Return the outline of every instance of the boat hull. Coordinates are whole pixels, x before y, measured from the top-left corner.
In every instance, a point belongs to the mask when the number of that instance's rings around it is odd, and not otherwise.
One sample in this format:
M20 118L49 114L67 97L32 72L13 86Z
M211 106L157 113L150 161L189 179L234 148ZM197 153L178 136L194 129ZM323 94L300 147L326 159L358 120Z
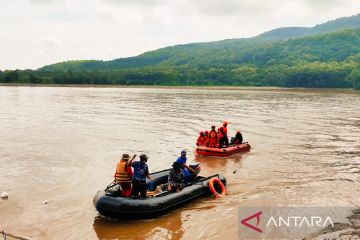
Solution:
M106 217L120 219L128 219L151 218L160 215L195 199L202 196L211 194L208 185L209 178L203 178L206 180L195 182L195 183L185 187L182 191L174 193L169 193L162 196L150 197L143 199L138 199L126 198L119 196L111 196L104 191L106 190L98 191L93 200L93 203L98 212L102 215ZM152 174L153 179L163 178L168 176L169 170L158 173ZM226 186L226 180L224 177L216 175L223 182Z
M230 156L234 154L243 153L249 152L251 148L250 144L246 143L245 143L225 148L214 148L203 146L199 146L196 148L196 152L198 155L207 156L225 157Z

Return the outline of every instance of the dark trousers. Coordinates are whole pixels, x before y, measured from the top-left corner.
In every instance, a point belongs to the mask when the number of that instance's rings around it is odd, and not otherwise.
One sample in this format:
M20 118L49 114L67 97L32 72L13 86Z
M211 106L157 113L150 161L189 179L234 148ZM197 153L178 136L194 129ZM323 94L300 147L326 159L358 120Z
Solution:
M223 145L229 146L229 141L228 137L225 136L221 138L219 142L220 146L220 147L225 146Z
M133 180L132 183L133 184L132 189L132 195L136 198L140 197L139 196L140 193L141 197L142 198L146 198L147 188L146 181L144 180Z

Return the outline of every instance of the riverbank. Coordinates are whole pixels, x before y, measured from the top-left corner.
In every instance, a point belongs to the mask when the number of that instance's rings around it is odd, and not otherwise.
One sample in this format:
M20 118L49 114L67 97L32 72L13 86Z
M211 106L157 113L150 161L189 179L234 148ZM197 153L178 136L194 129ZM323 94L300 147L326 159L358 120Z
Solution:
M175 85L177 86L171 85L113 85L91 84L39 84L19 83L0 83L0 86L15 86L24 87L22 86L31 87L68 87L91 88L160 88L165 89L169 88L182 89L180 88L189 89L194 89L192 88L201 89L220 89L218 90L227 89L247 89L249 90L254 89L258 90L259 89L266 89L270 90L275 89L290 89L292 88L270 87L262 87L240 86L200 86L202 85L197 86Z
M355 90L352 88L288 88L268 86L260 87L262 86L200 86L202 85L197 86L193 86L179 85L175 86L169 85L110 85L88 84L40 84L18 83L0 83L0 87L58 87L81 88L147 88L152 89L156 88L161 89L181 89L214 90L246 90L269 91L267 90L276 91L294 91L298 92L307 91L319 91L347 93L360 93L360 91Z

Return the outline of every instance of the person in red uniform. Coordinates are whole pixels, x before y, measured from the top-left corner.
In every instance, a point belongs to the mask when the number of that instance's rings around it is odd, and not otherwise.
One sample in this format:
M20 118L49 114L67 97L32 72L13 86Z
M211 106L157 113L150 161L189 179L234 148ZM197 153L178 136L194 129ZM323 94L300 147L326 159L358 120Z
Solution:
M198 137L196 145L199 146L204 146L206 145L206 141L204 132L200 132L199 135L199 137Z
M205 146L208 146L209 137L209 133L206 129L205 134Z
M221 147L225 145L227 148L229 145L229 141L227 132L227 128L228 122L225 121L223 124L223 126L218 129L219 135L219 142Z
M133 173L131 167L132 161L136 158L136 154L133 156L131 160L129 160L131 155L127 154L123 154L121 160L118 161L115 174L115 182L119 184L121 188L121 190L122 196L126 197L130 197L132 189L131 180Z
M225 145L223 140L224 136L223 128L221 127L220 126L217 130L218 134L219 144L220 147L223 147Z
M218 133L216 132L214 124L212 127L211 125L211 131L209 133L209 137L208 146L211 147L219 147Z

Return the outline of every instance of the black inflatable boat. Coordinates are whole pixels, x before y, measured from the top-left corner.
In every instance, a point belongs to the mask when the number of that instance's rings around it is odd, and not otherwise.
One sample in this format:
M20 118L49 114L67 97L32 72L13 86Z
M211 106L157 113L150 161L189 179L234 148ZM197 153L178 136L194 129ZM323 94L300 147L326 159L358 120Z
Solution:
M115 185L109 186L104 190L98 192L93 199L93 203L98 212L105 217L121 219L144 218L149 218L157 216L165 212L175 208L184 203L194 200L194 199L204 195L211 194L208 185L209 180L212 178L218 178L226 186L226 180L224 177L217 175L207 177L197 176L191 183L187 184L183 190L179 192L162 192L146 199L136 199L119 196L119 186ZM148 186L149 190L154 190L155 187L160 185L166 183L170 169L157 172L151 174L153 180L151 184L148 181Z

